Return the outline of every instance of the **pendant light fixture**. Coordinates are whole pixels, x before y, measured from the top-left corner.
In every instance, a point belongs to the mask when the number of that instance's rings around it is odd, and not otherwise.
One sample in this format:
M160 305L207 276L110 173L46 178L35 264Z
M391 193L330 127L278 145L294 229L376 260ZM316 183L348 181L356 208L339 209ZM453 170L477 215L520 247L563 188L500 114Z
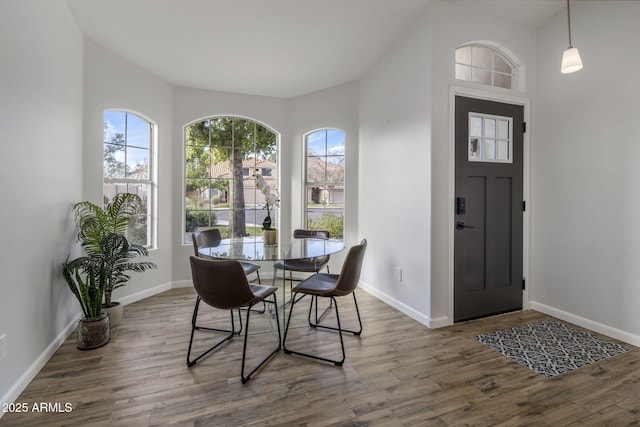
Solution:
M573 47L571 41L571 28L570 9L569 0L567 0L568 33L569 35L569 44L568 48L564 51L562 61L561 68L561 72L565 74L575 72L583 68L583 65L579 54L578 49Z

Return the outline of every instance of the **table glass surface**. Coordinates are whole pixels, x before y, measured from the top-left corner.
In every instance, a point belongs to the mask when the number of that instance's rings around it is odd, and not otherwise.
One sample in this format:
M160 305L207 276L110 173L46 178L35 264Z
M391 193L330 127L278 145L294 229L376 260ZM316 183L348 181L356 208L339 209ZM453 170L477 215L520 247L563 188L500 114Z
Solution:
M206 258L225 259L252 262L264 261L273 262L274 267L272 284L279 287L282 291L278 299L278 305L280 324L280 329L284 335L286 315L286 308L289 297L289 286L285 286L288 276L282 274L278 277L276 263L286 261L314 258L333 254L341 251L346 247L343 241L331 239L307 238L293 238L289 241L275 245L265 245L261 237L246 237L242 238L222 239L218 245L210 247L202 247L198 249L200 256ZM272 333L276 333L275 319L271 315L270 320ZM271 305L267 303L267 309L271 313Z
M217 246L199 248L199 253L205 257L239 260L240 261L271 261L292 260L318 257L333 254L342 251L345 247L344 242L332 239L306 238L293 238L289 241L279 243L275 245L265 245L261 237L246 237L244 238L223 239Z

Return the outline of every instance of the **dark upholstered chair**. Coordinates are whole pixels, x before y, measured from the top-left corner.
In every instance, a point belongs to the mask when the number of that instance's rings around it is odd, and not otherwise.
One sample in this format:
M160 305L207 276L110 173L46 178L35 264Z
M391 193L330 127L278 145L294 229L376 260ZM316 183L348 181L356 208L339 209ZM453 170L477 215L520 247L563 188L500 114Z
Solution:
M223 238L218 228L206 230L192 233L192 239L194 250L194 256L200 256L199 251L200 248L209 248L218 246ZM240 261L240 263L246 275L256 273L258 283L261 283L259 272L261 266L257 264L248 262Z
M330 259L330 255L321 256L321 257L298 259L294 260L278 261L273 265L277 272L278 268L284 272L289 271L289 279L292 284L294 280L300 281L300 279L294 279L293 272L317 273L326 266L328 274L329 268L328 264ZM315 230L295 229L293 235L293 237L297 239L306 238L329 239L330 237L329 232L325 230Z
M190 261L194 287L198 296L192 319L192 328L187 357L187 366L191 367L199 360L239 333L235 331L234 310L247 307L241 370L241 380L243 384L250 380L251 376L278 352L281 348L281 337L276 294L277 287L253 284L249 284L245 274L239 262L231 260L212 260L191 256ZM249 373L245 375L245 364L251 307L260 302L273 304L278 332L277 347L266 357ZM213 308L230 311L231 317L231 330L197 327L196 321L201 300ZM215 332L222 332L226 334L224 338L192 360L191 353L195 330L203 330Z
M360 244L350 247L339 275L324 273L318 273L303 281L292 289L293 295L284 335L283 348L286 354L296 354L336 364L341 367L345 359L345 354L343 338L343 331L356 335L360 335L362 331L362 324L354 291L358 287L362 264L368 242L364 238ZM295 305L307 295L312 295L308 318L310 327L329 329L338 331L342 350L342 360L334 360L310 354L292 350L286 346L286 342L292 315ZM336 298L351 294L353 295L359 326L359 330L355 331L342 328ZM312 310L314 302L317 310L318 298L329 298L335 307L337 323L338 328L319 324L316 313L316 320L312 322Z

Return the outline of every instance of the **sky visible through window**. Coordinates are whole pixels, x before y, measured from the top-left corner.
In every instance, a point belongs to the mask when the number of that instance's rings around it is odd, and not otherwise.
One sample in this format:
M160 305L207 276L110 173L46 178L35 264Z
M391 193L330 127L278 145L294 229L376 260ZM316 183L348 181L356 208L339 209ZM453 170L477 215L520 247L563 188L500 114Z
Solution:
M339 159L337 158L332 158L331 156L345 156L345 133L337 130L326 130L322 130L308 135L307 140L307 148L309 156L329 156L326 161L338 163Z
M126 151L126 159L127 165L133 169L135 165L148 163L149 148L149 123L133 114L128 114L122 111L105 111L104 114L105 127L104 132L104 141L110 143L117 134L122 134L126 136L126 145L131 148ZM125 151L119 151L114 154L116 161L125 162Z

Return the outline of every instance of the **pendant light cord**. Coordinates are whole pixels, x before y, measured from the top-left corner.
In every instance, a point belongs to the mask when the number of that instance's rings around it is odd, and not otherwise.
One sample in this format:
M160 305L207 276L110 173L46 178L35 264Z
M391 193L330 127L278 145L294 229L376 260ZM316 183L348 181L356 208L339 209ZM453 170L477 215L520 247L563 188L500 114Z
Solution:
M571 33L571 29L570 10L570 4L569 6L570 1L568 0L567 1L567 8L568 26L569 44L569 48L572 48Z

